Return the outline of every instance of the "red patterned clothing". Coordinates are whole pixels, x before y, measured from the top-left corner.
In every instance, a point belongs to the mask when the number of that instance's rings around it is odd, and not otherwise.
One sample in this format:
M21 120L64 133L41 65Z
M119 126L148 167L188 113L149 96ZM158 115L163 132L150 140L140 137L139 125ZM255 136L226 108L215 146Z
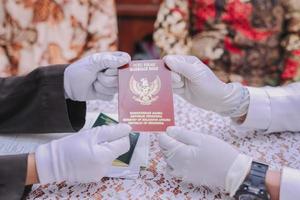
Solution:
M188 1L184 0L167 0L161 5L156 24L156 31L154 37L156 43L161 49L163 54L170 54L174 53L185 54L192 54L197 56L212 68L223 81L238 81L248 85L258 86L265 85L277 85L284 82L296 81L300 81L300 2L296 0L192 0ZM187 33L182 30L187 30Z

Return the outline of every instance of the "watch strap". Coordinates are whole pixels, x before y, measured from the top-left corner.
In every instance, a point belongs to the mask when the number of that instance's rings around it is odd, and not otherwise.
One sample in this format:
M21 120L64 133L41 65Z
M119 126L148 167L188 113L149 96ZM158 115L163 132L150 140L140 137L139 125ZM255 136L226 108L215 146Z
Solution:
M248 178L252 185L257 186L255 187L266 189L265 183L265 179L268 168L268 165L267 165L253 161L252 164L250 171L250 172L247 178Z
M238 190L235 196L236 200L241 195L246 194L253 195L254 199L270 200L270 197L267 191L265 183L266 174L268 169L268 165L261 163L253 161L251 165L251 168L249 173L244 181Z

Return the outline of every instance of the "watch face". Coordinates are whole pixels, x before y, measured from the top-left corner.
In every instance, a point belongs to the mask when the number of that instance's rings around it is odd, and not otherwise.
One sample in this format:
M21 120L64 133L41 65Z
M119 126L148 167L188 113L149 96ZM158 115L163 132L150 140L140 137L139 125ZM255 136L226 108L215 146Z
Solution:
M238 198L238 200L262 200L264 199L259 198L252 194L241 194Z

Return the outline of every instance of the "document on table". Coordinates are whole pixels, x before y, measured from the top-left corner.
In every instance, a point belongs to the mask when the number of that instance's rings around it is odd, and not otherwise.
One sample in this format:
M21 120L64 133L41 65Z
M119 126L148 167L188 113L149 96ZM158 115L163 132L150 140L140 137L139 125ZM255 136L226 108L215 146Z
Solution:
M0 134L0 155L9 155L16 154L29 153L34 152L37 147L41 144L49 142L52 140L57 139L70 135L75 133L50 133L46 134ZM140 169L140 167L147 167L148 163L149 143L149 134L141 134L136 146L135 150L132 156L132 159L128 167L123 167L113 166L107 177L119 177L133 179L138 177ZM86 123L82 130L91 128L99 114L100 113L87 113L86 118ZM112 117L117 118L117 115L109 115Z

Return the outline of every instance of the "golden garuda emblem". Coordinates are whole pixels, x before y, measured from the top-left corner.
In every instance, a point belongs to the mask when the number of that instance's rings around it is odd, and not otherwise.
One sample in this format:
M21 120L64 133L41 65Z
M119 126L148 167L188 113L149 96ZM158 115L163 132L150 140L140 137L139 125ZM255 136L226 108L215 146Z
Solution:
M134 77L135 76L131 76L129 83L131 92L134 94L133 99L143 105L151 105L151 103L155 101L159 98L157 95L159 92L161 88L161 81L159 77L157 75L156 77L150 84L147 78L141 78L140 81L136 81Z

